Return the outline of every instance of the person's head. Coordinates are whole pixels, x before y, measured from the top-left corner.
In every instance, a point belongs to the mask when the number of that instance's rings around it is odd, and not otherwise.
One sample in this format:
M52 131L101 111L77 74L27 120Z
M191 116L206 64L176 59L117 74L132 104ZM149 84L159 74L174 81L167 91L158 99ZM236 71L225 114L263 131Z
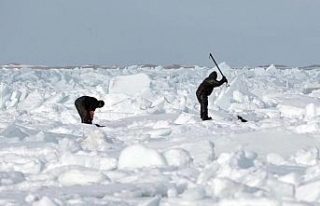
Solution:
M217 79L217 73L218 72L214 71L209 75L210 78Z
M98 106L99 108L103 107L105 103L103 102L105 101L99 100L98 102Z

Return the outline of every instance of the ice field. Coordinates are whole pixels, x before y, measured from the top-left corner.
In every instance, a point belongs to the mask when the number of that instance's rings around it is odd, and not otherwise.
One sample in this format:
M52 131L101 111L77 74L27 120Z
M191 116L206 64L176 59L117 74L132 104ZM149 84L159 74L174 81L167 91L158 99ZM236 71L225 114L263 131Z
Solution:
M127 206L131 205L148 206L180 206L191 205L212 206L297 206L320 205L320 163L319 159L320 135L320 67L290 68L273 65L262 67L231 68L226 62L219 65L229 81L230 87L224 85L215 89L209 99L209 115L214 119L210 121L201 121L195 91L204 78L217 69L197 66L184 66L166 67L150 65L134 65L123 68L93 66L62 68L37 67L25 65L5 65L0 68L0 109L0 205L62 206L97 205ZM100 128L90 125L81 124L79 116L74 106L75 99L83 95L89 95L105 101L105 107L96 110L94 123L106 126ZM249 121L244 123L237 119L238 114Z

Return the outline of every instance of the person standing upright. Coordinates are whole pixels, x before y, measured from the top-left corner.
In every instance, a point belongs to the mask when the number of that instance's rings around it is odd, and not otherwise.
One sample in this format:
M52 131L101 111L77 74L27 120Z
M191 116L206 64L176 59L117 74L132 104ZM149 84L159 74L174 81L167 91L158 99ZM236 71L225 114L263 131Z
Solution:
M217 72L213 71L210 75L203 80L203 81L199 86L196 92L196 95L198 100L200 104L200 116L202 120L211 120L212 118L208 116L208 96L210 96L214 88L217 87L221 86L222 84L226 82L227 84L227 80L225 76L224 75L220 81L217 80Z

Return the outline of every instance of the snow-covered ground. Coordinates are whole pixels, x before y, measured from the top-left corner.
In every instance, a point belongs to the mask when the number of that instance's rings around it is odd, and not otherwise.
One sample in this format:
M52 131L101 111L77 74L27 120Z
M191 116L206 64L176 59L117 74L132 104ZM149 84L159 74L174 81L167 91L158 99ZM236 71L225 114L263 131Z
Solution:
M199 106L195 94L196 89L205 77L216 68L195 67L180 67L169 69L159 66L131 66L124 68L90 68L90 66L64 69L42 67L35 69L25 66L0 69L1 86L0 91L0 205L60 206L65 205L104 205L177 206L181 205L222 206L291 206L320 205L320 163L319 159L320 137L320 68L309 69L268 67L231 69L225 62L219 65L229 80L230 86L224 85L214 90L209 99L209 115L213 117L212 121L201 121L199 117ZM83 95L89 95L105 101L105 106L96 111L94 122L106 126L101 128L90 125L80 124L80 119L74 106L75 99ZM237 114L249 120L245 123L238 121Z

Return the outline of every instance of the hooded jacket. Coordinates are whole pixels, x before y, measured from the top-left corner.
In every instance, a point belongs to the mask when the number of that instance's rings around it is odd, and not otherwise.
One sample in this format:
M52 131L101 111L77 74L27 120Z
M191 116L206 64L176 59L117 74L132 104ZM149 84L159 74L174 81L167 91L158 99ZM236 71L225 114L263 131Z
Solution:
M203 81L199 86L196 92L196 95L199 96L207 96L211 95L212 92L215 87L218 87L222 85L225 81L225 80L223 77L219 82L217 79L217 74L214 70L208 77L203 80Z
M100 105L100 102L102 101L98 101L96 98L88 96L83 96L79 98L78 97L78 102L79 100L87 111L95 111L95 109L100 107L104 105Z

